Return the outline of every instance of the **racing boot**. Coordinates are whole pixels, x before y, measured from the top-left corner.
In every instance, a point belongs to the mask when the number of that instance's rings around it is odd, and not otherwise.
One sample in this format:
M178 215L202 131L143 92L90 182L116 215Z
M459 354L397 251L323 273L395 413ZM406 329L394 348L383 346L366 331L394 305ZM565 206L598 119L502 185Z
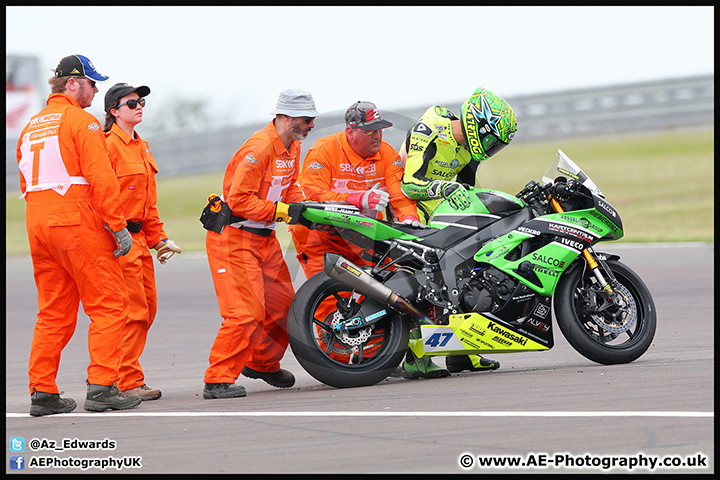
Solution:
M241 374L249 378L260 379L273 386L279 388L288 388L293 386L295 382L295 377L291 372L281 369L276 372L262 372L254 370L247 366L243 367Z
M447 370L434 364L429 356L418 358L409 348L403 365L402 377L408 379L431 378L440 378L449 376L451 373Z
M110 386L93 384L88 383L86 399L84 406L85 411L95 411L100 412L110 410L122 410L134 408L140 404L142 400L140 396L133 394L129 395L121 392L115 383Z
M479 355L454 355L446 357L446 365L449 372L455 373L467 370L472 371L470 372L493 370L497 369L501 366L498 361L488 359L484 358Z
M60 395L65 392L58 394L54 394L38 391L33 388L33 392L31 395L31 401L30 416L41 416L54 414L67 413L73 411L76 407L76 403L74 399L70 398L61 398Z
M451 372L434 364L430 357L426 356L419 358L413 353L411 348L408 348L405 360L402 365L402 370L401 374L403 378L411 379L426 378L440 378L449 376ZM418 327L411 329L409 333L410 342L421 340L422 336Z

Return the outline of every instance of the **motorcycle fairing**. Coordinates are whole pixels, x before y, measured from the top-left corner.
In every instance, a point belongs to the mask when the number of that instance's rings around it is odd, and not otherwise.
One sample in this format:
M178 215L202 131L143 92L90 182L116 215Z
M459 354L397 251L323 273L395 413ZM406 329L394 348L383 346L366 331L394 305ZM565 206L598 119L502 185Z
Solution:
M530 335L521 333L504 322L491 316L473 312L474 313L450 315L449 325L420 325L422 339L410 340L409 345L416 356L463 355L489 353L511 353L515 352L548 350L553 346L551 341L547 346L530 339Z

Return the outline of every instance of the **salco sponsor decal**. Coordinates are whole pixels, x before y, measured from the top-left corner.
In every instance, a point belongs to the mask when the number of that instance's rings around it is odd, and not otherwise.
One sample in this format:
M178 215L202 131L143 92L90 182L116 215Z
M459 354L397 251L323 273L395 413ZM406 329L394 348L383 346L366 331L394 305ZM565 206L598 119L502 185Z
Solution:
M532 257L535 261L549 265L559 268L564 268L565 262L554 258L549 256L543 255L536 253L532 253Z

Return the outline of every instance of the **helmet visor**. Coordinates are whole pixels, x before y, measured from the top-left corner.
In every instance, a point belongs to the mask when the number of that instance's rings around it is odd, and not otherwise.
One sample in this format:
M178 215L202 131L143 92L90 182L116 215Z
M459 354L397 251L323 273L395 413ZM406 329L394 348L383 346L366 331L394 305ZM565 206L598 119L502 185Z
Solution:
M480 140L485 154L488 158L491 157L508 145L507 143L503 142L499 139L492 133L488 133L481 136Z

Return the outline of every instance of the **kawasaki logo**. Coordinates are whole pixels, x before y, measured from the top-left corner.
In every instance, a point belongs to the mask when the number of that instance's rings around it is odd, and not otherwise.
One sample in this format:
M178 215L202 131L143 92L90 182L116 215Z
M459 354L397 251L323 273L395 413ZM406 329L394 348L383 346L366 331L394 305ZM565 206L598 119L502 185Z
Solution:
M495 333L510 340L518 343L524 346L526 345L527 339L521 336L508 331L492 322L488 323L488 328Z

